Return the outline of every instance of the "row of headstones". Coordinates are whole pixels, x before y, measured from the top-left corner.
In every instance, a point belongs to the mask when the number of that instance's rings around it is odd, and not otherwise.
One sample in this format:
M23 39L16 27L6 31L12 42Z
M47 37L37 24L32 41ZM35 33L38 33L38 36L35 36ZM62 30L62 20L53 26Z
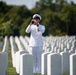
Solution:
M72 56L76 54L69 55L71 54L65 50L66 51L64 51L60 53L61 54L52 52L48 53L43 53L42 56L42 74L52 75L56 75L54 74L58 75L62 75L62 73L70 72L71 75L74 75L72 74L76 75L73 73L75 72L73 68L74 68L74 66L73 62L76 62L74 60L74 56ZM69 64L73 63L72 64L72 65ZM69 39L69 38L68 37L68 39ZM69 58L70 58L70 59L69 60ZM45 60L44 61L44 59L45 59ZM72 60L72 61L71 62L71 60ZM46 63L46 64L45 65L45 63ZM59 64L59 65L58 66L58 64ZM47 73L44 73L45 72Z
M12 51L11 52L12 53L12 63L13 63L13 67L16 67L16 71L17 71L17 73L20 73L20 75L33 75L33 58L32 55L28 54L29 52L27 50L28 50L28 46L27 46L28 43L26 43L22 36L20 37L20 40L19 39L18 37L15 37L15 43L13 37L10 37L10 44L11 44L11 49ZM8 38L7 36L4 38L4 45L3 45L3 49L2 52L0 52L0 75L5 75L8 67L8 43L9 43ZM19 51L17 51L16 45L18 46L18 49ZM24 47L22 47L22 44L24 45ZM30 60L31 60L31 64L30 64ZM23 43L21 44L21 42ZM25 65L25 63L27 64ZM29 71L30 68L30 71ZM22 41L20 42L20 41ZM25 47L25 49L24 48ZM25 62L25 61L27 61ZM20 64L22 64L20 65ZM27 66L25 67L25 66ZM15 44L16 43L16 44ZM26 49L27 49L27 50ZM29 72L28 72L29 71Z
M76 57L75 48L76 50L75 41L75 36L71 36L73 37L65 37L67 38L63 37L52 37L48 38L50 37L45 37L44 40L45 43L50 44L50 45L48 45L47 49L45 46L44 49L44 53L42 53L42 61L41 59L42 63L42 67L41 74L43 74L47 75L45 74L50 75L62 75L64 73L70 73L70 75L76 75L76 70L75 72L76 68L76 65L75 67L76 63ZM63 51L59 51L61 50L54 47L58 47L60 45L58 43L63 43L61 44L66 45L66 47L62 49L64 50ZM67 47L67 43L68 43L68 41L70 46L68 51ZM53 48L49 47L51 46L53 45L51 44L54 44ZM50 48L50 51L45 51L49 48ZM72 47L73 47L71 51L70 48ZM60 42L59 40L62 38L62 39ZM61 42L62 40L66 40L62 42ZM58 42L57 44L57 40ZM65 43L66 41L66 44ZM55 51L56 50L58 51ZM71 52L72 51L74 52Z
M65 50L66 50L72 54L73 53L75 53L76 41L75 36L67 37L69 36L57 37L49 36L51 37L45 37L44 39L44 43L43 48L44 52L55 52L55 53L59 52L59 53L64 51Z
M43 74L47 75L45 74L50 75L62 75L64 73L70 73L70 75L76 75L76 70L75 72L76 68L76 65L75 67L76 63L76 53L75 53L71 55L69 55L71 54L67 52L63 52L59 54L60 53L50 53L46 52L48 53L43 53L42 56L42 67L41 74Z
M64 52L66 51L59 53L50 53L52 52L44 53L42 55L42 72L41 72L42 74L53 75L62 75L63 72L69 72L68 68L69 70L68 65L70 68L70 75L76 75L75 70L76 67L75 66L76 63L74 62L76 62L75 59L76 54L75 53L71 55L70 54L69 52ZM10 41L11 47L12 57L13 67L15 67L18 74L19 73L21 75L33 75L33 59L31 54L30 56L28 49L24 49L23 44L22 46L21 40L17 37L15 37L15 39L12 37L10 37ZM3 48L3 53L0 53L1 59L0 58L1 62L0 65L2 65L1 69L0 67L1 71L0 69L1 73L0 73L1 75L5 75L5 74L7 67L8 63L7 65L8 61L8 38L7 41L5 39ZM19 51L17 51L16 44L17 46ZM69 59L68 58L70 57L70 62ZM5 53L3 56L4 51ZM6 39L7 37L4 38ZM5 63L5 67L4 65ZM7 48L4 48L5 47ZM70 63L70 66L69 64Z
M21 75L33 75L33 56L30 54L29 53L26 41L25 41L24 37L20 36L21 37L15 37L15 38L11 36L10 39L11 49L12 57L12 61L13 67L17 68L16 69L16 72Z
M74 57L73 55L75 55L75 53L71 55L72 54L65 50L65 51L63 50L63 52L61 52L61 53L59 52L59 53L54 53L54 52L44 53L42 54L42 74L47 74L47 75L55 75L56 74L56 75L62 75L62 73L70 72L71 75L73 75L73 74L75 75L74 73L75 71L74 71L74 65L73 62L76 62L74 61L75 58ZM69 37L67 39L69 39ZM70 65L72 63L72 65ZM44 73L45 71L46 73ZM71 58L69 59L69 58ZM71 61L71 60L73 60ZM60 64L58 65L58 64ZM73 38L74 39L74 38ZM65 40L66 41L66 40ZM72 42L72 41L71 41ZM60 53L60 54L59 54ZM45 60L44 59L45 59ZM46 63L46 64L45 63Z
M8 40L7 36L5 36L4 41L3 49L1 53L0 51L0 75L6 75L6 73L8 66Z

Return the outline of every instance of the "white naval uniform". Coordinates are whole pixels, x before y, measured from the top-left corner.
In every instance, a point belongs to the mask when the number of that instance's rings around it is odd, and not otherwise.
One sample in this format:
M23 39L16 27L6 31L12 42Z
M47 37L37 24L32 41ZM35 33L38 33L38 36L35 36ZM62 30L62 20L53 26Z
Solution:
M33 69L34 73L41 73L41 56L43 44L42 33L44 33L45 29L45 26L39 24L39 26L32 24L33 25L29 25L26 29L26 32L29 33L31 32L30 41L29 42L30 50L30 54L32 54L34 58L34 60Z

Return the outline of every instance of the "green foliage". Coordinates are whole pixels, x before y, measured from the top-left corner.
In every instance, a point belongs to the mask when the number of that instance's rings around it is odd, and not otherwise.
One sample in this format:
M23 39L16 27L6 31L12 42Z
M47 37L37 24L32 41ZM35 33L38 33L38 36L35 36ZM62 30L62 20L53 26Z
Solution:
M1 1L0 2L0 35L4 36L6 35L11 36L9 35L17 36L21 35L25 36L23 35L28 35L30 34L26 34L25 30L28 25L30 22L32 18L32 15L36 13L40 14L42 17L42 19L41 24L45 25L46 29L44 34L43 34L44 36L49 35L55 35L53 36L57 35L61 36L62 35L76 35L76 3L75 5L72 1L71 4L68 4L67 0L56 0L54 3L53 0L41 0L39 1L38 1L33 9L29 10L28 9L26 6L22 5L23 6L19 6L7 5L5 2Z
M2 23L0 29L0 33L1 31L0 35L3 36L8 35L8 36L12 34L13 33L11 28L12 26L11 21L7 21L9 22Z
M27 18L29 19L24 19L24 21L22 25L21 26L20 31L20 35L26 36L24 35L26 35L25 30L28 25L29 25L31 18Z
M3 37L1 35L0 37L0 42L2 42L3 41Z

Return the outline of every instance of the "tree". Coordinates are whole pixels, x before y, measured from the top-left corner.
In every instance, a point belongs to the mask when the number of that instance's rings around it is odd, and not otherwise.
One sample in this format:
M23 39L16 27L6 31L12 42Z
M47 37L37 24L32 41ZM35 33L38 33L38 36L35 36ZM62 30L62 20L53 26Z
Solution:
M76 7L75 5L68 5L64 7L61 12L63 15L62 17L64 18L62 18L66 24L66 31L68 35L76 35L76 20L75 15L76 17L76 11L75 7Z
M27 20L26 18L21 26L20 31L20 35L26 36L24 35L28 34L26 35L30 35L25 32L26 28L29 24L31 20L31 18L28 18Z
M9 36L13 34L12 30L12 26L11 21L8 21L4 23L3 22L0 30L0 33L1 31L0 35L4 36L7 35Z
M42 9L46 9L44 8L51 7L52 9L53 1L53 0L40 0L40 1L36 3L36 7Z

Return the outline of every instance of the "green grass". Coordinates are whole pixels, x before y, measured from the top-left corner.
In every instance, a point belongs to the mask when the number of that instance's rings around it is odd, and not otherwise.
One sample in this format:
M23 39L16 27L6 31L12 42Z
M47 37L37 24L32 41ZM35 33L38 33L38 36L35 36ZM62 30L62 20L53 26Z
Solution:
M71 75L69 73L65 73L62 75Z
M9 49L8 54L8 68L6 74L7 75L20 75L15 71L17 70L13 67L12 63L11 50L12 49Z
M12 63L11 50L9 47L8 56L8 68L6 74L7 75L20 75L15 71L17 70L13 67ZM65 73L62 75L71 75L69 73ZM2 47L1 46L0 51L2 51ZM42 75L40 74L33 74L36 75Z

